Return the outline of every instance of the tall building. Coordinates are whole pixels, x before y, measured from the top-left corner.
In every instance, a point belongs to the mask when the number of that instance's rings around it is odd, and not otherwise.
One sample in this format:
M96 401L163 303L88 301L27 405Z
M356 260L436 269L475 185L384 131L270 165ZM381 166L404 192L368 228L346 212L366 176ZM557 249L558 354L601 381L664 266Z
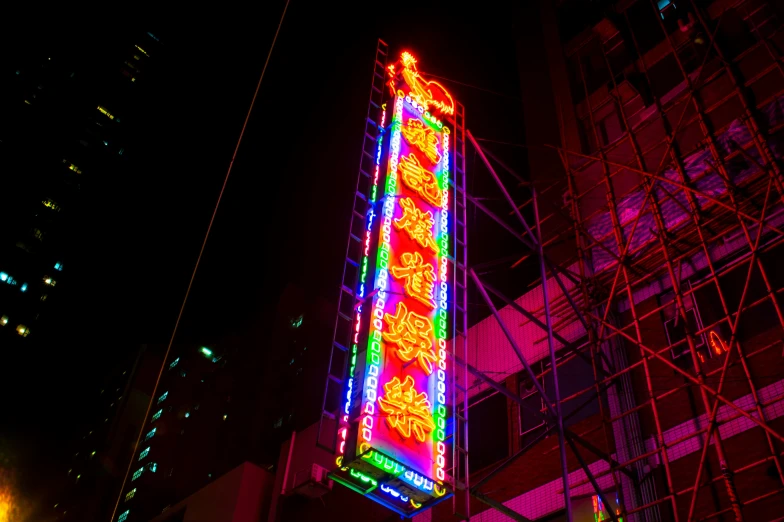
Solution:
M112 195L91 189L108 176L121 176L127 167L125 160L128 132L139 85L144 83L146 71L160 49L159 39L150 32L120 33L103 47L93 42L86 49L68 40L52 42L49 48L19 55L2 72L6 87L0 134L0 160L4 166L3 189L0 201L0 279L0 337L10 341L23 339L36 334L40 319L67 280L69 262L76 257L71 245L85 196L106 198Z
M62 521L97 522L105 520L116 498L115 491L119 486L128 461L133 453L135 440L144 419L149 400L160 366L164 347L141 345L111 371L106 372L101 383L96 385L92 400L80 405L91 413L92 417L75 436L74 443L70 444L71 455L67 469L61 470L62 476L53 478L51 490L44 503L39 501L35 518L46 520L52 510L55 520Z
M142 439L132 459L131 469L114 519L125 521L145 521L185 506L187 498L243 463L264 472L259 477L269 475L275 468L281 443L295 430L303 429L318 419L329 338L334 317L330 308L324 300L307 295L301 288L291 285L282 293L274 320L252 332L234 335L207 345L182 344L174 346L168 359L147 419Z
M318 296L309 295L305 289L290 283L282 292L276 311L276 318L270 338L273 348L269 354L268 372L265 376L265 385L270 392L274 391L276 399L270 406L274 412L272 426L275 436L273 445L277 448L290 434L292 430L302 430L318 419L320 412L320 396L323 391L323 379L328 361L328 343L334 324L334 307Z

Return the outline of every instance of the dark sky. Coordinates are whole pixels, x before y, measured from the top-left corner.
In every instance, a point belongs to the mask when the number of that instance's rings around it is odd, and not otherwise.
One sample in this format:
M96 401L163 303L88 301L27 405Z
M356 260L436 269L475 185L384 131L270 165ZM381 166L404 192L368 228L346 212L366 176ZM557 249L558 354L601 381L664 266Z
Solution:
M121 359L135 342L168 342L207 226L285 2L273 0L248 7L212 5L209 11L186 10L164 15L135 4L109 12L50 12L44 19L27 13L4 39L5 47L27 52L53 45L110 48L138 30L154 32L163 41L162 53L146 80L137 111L125 119L136 133L128 152L133 174L117 178L106 172L105 196L89 205L92 215L76 239L79 253L70 264L56 324L58 349L50 344L35 367L19 368L26 386L40 391L19 399L19 412L9 432L37 457L36 473L46 470L41 455L54 458L70 439L70 431L90 417L89 400L104 373ZM522 120L511 11L483 7L445 9L445 3L380 8L378 3L292 2L289 6L215 222L176 340L210 342L254 322L265 324L285 283L293 282L332 301L336 296L359 157L376 41L380 36L395 53L408 49L418 56L420 71L449 79L442 81L466 107L467 123L477 137L521 143ZM512 164L522 165L521 154L497 149Z

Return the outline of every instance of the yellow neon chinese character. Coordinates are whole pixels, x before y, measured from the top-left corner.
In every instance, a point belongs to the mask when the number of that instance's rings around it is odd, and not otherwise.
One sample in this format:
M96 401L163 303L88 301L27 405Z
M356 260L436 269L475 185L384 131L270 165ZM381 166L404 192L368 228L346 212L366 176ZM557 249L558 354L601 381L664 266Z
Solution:
M418 442L424 442L428 433L432 432L435 427L426 393L416 391L413 379L409 374L401 384L399 377L395 377L384 385L385 395L379 399L380 408L387 416L387 422L391 429L396 429L403 438L410 438L412 431Z
M412 311L410 313L403 302L398 302L395 316L386 313L385 320L390 328L390 332L383 332L382 337L387 341L398 345L397 355L404 363L416 358L420 367L429 375L433 373L433 363L437 360L430 335L432 331L432 324L429 319Z
M437 164L441 160L441 156L438 152L438 139L434 131L426 126L418 119L410 118L407 125L402 127L401 131L406 140L412 145L417 147L421 151L422 151L433 164Z
M394 220L395 227L399 230L404 229L409 235L409 237L423 247L432 249L435 254L438 254L439 248L433 236L432 229L434 222L431 211L423 212L417 208L413 200L409 198L404 198L400 200L400 205L404 212L402 217Z
M400 157L399 167L403 182L423 198L430 203L437 207L441 207L441 192L435 174L422 167L415 155L412 153L407 156Z
M433 265L425 262L422 256L419 252L405 252L400 257L403 266L395 266L391 267L392 275L397 279L405 278L404 287L408 295L432 309L436 307L434 300L434 293L435 287L434 282L436 278Z

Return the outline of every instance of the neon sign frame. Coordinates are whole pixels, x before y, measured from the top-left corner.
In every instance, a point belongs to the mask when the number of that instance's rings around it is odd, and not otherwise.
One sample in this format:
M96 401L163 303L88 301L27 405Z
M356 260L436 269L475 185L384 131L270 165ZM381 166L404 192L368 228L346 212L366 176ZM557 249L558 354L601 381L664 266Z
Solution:
M452 479L447 472L453 426L450 416L450 341L454 336L454 308L449 299L454 290L454 226L451 206L455 200L454 181L454 101L442 86L419 77L412 54L405 52L398 63L389 66L388 101L382 104L373 178L368 197L370 208L367 217L347 380L345 384L338 435L337 468L329 477L408 518L453 495Z

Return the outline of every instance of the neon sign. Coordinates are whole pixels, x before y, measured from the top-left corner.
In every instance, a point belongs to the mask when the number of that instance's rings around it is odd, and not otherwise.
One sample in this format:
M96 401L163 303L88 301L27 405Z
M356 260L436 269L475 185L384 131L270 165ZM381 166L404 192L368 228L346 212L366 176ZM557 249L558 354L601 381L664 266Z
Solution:
M424 108L425 111L437 110L446 115L454 115L454 102L452 98L443 86L437 82L423 80L420 76L416 65L417 61L410 53L404 52L401 56L399 74L408 87L408 94L413 101ZM389 72L394 81L397 75L396 70L396 65L389 66Z
M331 473L331 478L405 516L411 516L452 495L451 478L446 473L452 427L447 402L449 383L448 341L452 336L454 310L449 301L453 289L451 205L455 198L451 182L453 174L453 129L454 100L439 84L421 79L412 54L403 53L399 62L389 67L389 100L383 105L379 126L382 132L378 141L364 237L348 375L339 430L338 469ZM384 127L388 113L391 121L388 127Z
M709 343L711 347L716 355L720 355L728 350L726 345L718 334L714 331L710 331L709 336Z

